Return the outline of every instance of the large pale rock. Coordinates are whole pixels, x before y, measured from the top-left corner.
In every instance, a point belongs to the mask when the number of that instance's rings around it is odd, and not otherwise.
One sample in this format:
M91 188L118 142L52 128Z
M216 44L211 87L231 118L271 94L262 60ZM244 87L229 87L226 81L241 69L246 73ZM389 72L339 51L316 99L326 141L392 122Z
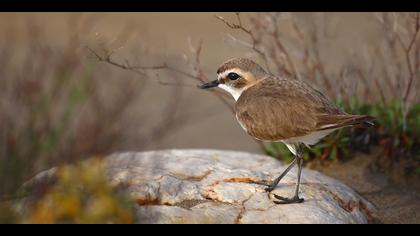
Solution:
M166 150L137 153L121 153L111 155L105 158L109 178L112 184L125 186L126 191L136 202L135 210L138 223L368 223L374 220L374 207L351 189L342 183L315 171L304 169L302 175L302 181L300 195L306 200L300 204L279 205L272 202L273 194L289 197L293 196L296 180L296 170L291 171L271 194L266 193L263 187L249 182L253 180L268 181L278 176L286 167L282 163L267 156L241 152L210 150Z

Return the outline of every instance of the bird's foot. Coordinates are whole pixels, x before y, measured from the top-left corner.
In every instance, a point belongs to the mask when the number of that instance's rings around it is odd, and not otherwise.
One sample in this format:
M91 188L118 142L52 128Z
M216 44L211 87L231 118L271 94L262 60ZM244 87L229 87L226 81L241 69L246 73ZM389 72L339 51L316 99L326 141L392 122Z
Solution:
M275 194L274 193L274 197L279 200L282 200L280 201L274 201L274 203L279 204L286 204L297 203L301 203L305 200L303 198L299 198L297 195L292 198L286 198L279 196Z
M252 182L250 183L255 184L267 187L265 189L266 192L270 192L274 190L275 188L276 187L274 182Z
M270 185L266 185L269 187L265 188L265 191L269 193L275 189L275 185L274 187L271 183Z

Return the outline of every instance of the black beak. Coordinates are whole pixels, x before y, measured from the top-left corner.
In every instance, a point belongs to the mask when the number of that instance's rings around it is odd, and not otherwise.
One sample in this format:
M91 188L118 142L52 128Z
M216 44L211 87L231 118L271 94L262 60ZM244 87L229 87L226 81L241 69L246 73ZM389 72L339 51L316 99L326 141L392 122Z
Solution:
M211 87L216 87L220 84L218 80L214 80L212 81L199 86L199 88L204 89L213 88Z

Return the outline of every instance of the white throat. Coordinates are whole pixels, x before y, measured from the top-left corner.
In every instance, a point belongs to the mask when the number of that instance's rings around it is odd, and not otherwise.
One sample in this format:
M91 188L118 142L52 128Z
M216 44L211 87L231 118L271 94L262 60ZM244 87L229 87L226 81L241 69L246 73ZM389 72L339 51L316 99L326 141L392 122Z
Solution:
M236 102L238 100L242 93L242 92L248 88L247 86L239 89L228 86L224 84L219 84L218 87L228 92L232 95Z

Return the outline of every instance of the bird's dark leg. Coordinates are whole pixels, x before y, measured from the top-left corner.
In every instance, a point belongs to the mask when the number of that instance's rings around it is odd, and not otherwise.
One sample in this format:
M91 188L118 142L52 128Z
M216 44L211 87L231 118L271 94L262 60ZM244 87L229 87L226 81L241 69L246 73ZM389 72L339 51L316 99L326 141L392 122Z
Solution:
M275 198L282 201L274 201L274 203L280 204L299 203L303 202L304 200L303 198L299 198L298 193L299 195L299 189L300 185L301 175L303 163L304 148L303 144L300 144L297 149L296 157L295 160L297 160L298 168L296 190L295 188L295 193L294 197L290 198L286 198L279 196L275 194L274 195Z
M275 188L283 177L296 165L297 161L297 160L295 157L294 159L289 165L282 173L282 174L271 182L251 182L254 184L262 185L267 187L265 190L268 192L270 192L275 189Z

